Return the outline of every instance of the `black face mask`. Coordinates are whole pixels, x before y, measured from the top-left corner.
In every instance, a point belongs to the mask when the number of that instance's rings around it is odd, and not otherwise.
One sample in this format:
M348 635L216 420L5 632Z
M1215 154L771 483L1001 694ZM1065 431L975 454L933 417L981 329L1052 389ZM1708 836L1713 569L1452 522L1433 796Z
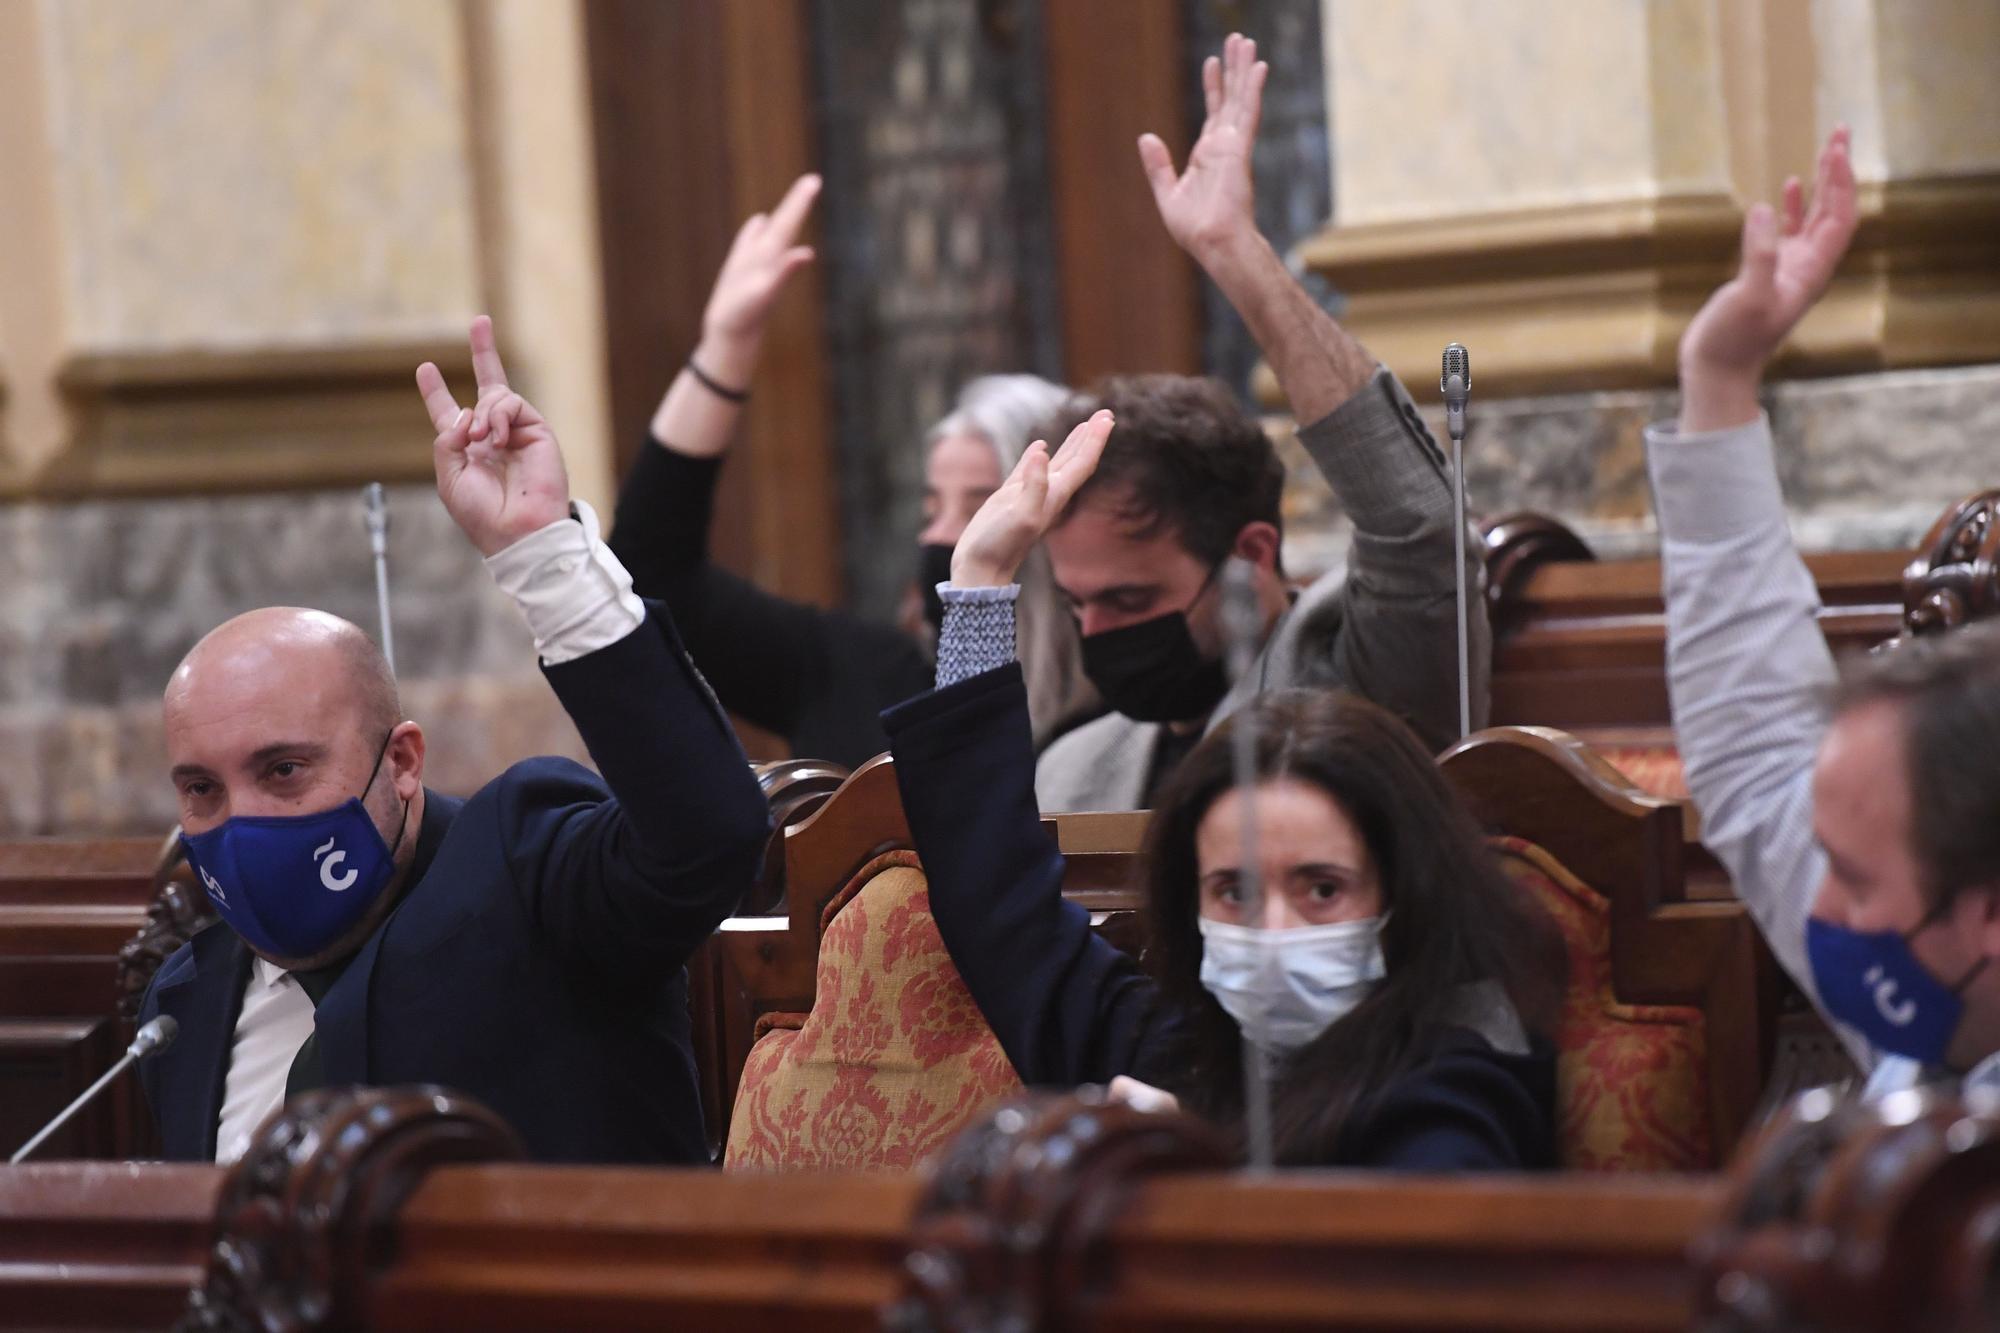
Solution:
M1086 675L1113 709L1135 720L1147 722L1188 721L1206 716L1223 697L1229 684L1224 662L1203 655L1192 637L1185 612L1176 611L1134 624L1081 638L1083 664Z
M936 585L950 581L953 546L940 544L924 544L919 547L917 578L923 602L924 617L935 633L940 632L945 609Z

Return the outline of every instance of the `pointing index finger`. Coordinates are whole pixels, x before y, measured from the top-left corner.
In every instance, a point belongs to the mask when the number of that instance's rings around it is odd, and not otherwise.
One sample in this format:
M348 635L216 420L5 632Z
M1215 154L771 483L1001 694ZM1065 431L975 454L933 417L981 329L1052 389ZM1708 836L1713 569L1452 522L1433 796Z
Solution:
M497 348L491 317L481 314L473 320L470 330L470 345L477 386L481 392L493 387L507 388L508 380Z

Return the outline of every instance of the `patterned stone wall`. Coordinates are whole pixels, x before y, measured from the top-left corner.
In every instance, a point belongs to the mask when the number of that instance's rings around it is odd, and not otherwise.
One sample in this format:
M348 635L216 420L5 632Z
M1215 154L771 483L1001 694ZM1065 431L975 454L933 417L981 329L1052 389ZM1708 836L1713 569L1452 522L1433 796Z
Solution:
M1258 42L1260 57L1269 64L1260 134L1254 152L1258 226L1281 253L1322 229L1333 209L1320 0L1186 0L1188 124L1199 127L1204 114L1199 71L1206 57L1219 51L1229 33L1241 31ZM1203 367L1250 399L1252 374L1262 357L1246 327L1213 284L1203 280ZM1331 306L1334 295L1316 276L1306 275L1307 286Z
M2000 466L1987 442L2000 438L2000 364L1780 382L1766 390L1794 538L1807 551L1911 547L1947 505L1974 491L2000 485ZM1655 555L1659 543L1642 447L1647 424L1672 418L1679 408L1676 393L1664 389L1485 400L1475 395L1468 417L1468 509L1490 517L1525 509L1552 514L1575 528L1603 558ZM1282 447L1288 462L1286 562L1296 572L1315 572L1344 564L1349 525L1301 449L1286 439ZM1442 410L1426 409L1433 432L1443 439Z
M40 834L164 834L176 818L161 735L160 696L174 665L199 636L229 616L258 606L291 604L320 608L376 628L373 573L356 492L318 492L192 499L118 500L0 506L0 837ZM584 757L580 740L538 673L526 628L428 488L411 486L390 491L392 606L405 713L424 725L431 741L426 782L445 792L469 793L516 759L543 752Z
M820 0L814 9L826 188L823 210L830 334L835 371L846 573L852 608L876 616L891 616L913 573L912 537L920 525L923 436L949 410L960 385L981 373L1024 371L1060 374L1041 116L1040 0L890 0L862 5Z

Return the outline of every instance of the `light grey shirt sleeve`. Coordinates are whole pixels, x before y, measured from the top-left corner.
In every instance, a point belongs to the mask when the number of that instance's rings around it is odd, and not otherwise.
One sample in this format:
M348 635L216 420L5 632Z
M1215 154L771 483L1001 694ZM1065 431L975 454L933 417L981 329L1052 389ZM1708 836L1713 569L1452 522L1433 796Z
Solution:
M945 582L936 586L945 610L940 629L935 687L940 689L1010 663L1016 659L1016 605L1020 591L1019 583L998 587L960 588Z
M1722 862L1776 957L1808 994L1817 997L1806 952L1806 921L1827 865L1813 832L1811 780L1817 748L1828 724L1828 699L1836 671L1817 618L1820 606L1816 585L1790 539L1767 418L1740 427L1684 436L1664 422L1647 431L1647 451L1661 533L1669 690L1676 737L1691 794L1702 815L1703 840ZM1854 1032L1834 1025L1865 1069L1876 1057Z

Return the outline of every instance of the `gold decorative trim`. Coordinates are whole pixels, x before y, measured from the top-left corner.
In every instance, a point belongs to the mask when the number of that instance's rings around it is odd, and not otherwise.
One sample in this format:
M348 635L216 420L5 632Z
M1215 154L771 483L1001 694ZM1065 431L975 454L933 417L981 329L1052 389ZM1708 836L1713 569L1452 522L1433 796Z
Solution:
M71 408L71 442L34 476L0 476L0 493L54 498L110 494L183 494L314 487L425 479L431 476L431 433L414 389L413 368L430 359L462 386L470 380L469 352L462 340L223 351L129 351L82 354L65 360L57 380Z
M1348 297L1341 322L1420 396L1434 398L1439 351L1454 339L1472 348L1476 383L1481 393L1502 395L1671 385L1678 339L1702 299L1733 270L1742 217L1738 204L1722 193L1686 194L1519 212L1330 229L1300 246L1298 258ZM1833 287L1781 356L1781 372L1815 374L2000 360L2000 174L1900 182L1864 188L1858 241Z

